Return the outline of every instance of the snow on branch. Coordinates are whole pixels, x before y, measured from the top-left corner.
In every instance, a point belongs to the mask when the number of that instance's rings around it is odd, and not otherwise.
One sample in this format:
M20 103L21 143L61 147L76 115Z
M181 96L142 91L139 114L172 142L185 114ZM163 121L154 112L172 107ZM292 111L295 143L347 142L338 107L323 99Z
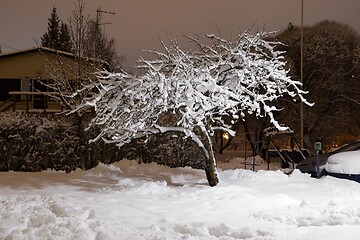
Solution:
M235 42L228 41L213 34L209 34L200 39L188 37L190 41L195 42L198 48L197 52L185 51L181 49L177 41L171 41L170 47L162 43L165 51L161 52L154 50L148 51L156 56L154 60L139 59L138 66L146 71L143 75L135 77L124 73L119 74L104 72L98 78L97 83L87 87L95 88L97 93L85 99L77 109L87 106L95 107L96 115L92 121L91 125L102 125L102 131L97 139L102 138L114 141L121 145L128 142L141 133L141 135L152 134L151 129L164 127L173 129L178 129L194 139L201 139L193 136L197 128L209 135L216 129L231 129L227 126L223 126L223 121L218 121L223 115L235 120L242 118L247 114L254 114L258 117L269 116L270 120L279 130L283 128L275 119L273 113L279 111L276 107L276 100L288 95L295 100L298 98L308 104L303 95L307 93L301 89L301 83L293 80L289 77L282 56L283 52L275 50L275 46L280 43L264 40L265 32L253 35L248 32L238 36ZM161 120L165 114L172 114L174 121L165 121Z

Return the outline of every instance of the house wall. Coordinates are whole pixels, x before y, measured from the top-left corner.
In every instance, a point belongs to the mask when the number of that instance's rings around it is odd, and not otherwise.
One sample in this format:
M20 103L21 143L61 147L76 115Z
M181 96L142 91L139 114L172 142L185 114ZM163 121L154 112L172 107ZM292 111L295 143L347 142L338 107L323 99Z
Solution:
M45 92L49 92L50 90L38 84L40 81L46 83L52 79L56 79L60 81L67 81L77 79L80 73L80 79L95 79L95 73L102 63L94 66L94 60L83 59L80 64L72 54L46 50L34 49L33 50L21 51L16 53L0 55L0 112L1 110L1 105L6 104L10 98L9 91L34 92L38 91ZM57 108L51 100L44 96L21 95L17 95L17 101L23 101L30 100L31 102L32 108L36 108L35 100L39 98L41 103L45 103L38 107L40 108L53 106Z
M50 77L46 72L43 67L44 57L40 52L27 52L20 54L15 54L1 57L0 60L0 101L6 101L10 96L8 93L11 91L31 91L31 79L46 79ZM22 100L25 96L21 96Z
M42 66L44 62L44 56L39 52L28 52L30 53L18 54L6 56L0 58L0 81L3 79L15 79L30 78L34 79L39 77L44 79L49 78Z
M31 51L27 52L22 52L15 54L0 57L0 79L20 79L52 79L55 75L67 80L71 79L75 79L79 72L82 74L87 74L87 78L89 72L96 72L96 66L85 61L81 61L81 67L79 68L77 60L72 57L61 55L62 54L56 55L52 53L36 51Z

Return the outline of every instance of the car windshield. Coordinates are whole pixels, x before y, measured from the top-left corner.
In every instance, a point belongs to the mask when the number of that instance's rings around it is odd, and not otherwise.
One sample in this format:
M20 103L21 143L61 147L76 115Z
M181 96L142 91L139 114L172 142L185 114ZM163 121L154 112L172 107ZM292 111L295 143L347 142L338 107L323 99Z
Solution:
M332 153L337 153L347 151L352 151L360 149L360 141L356 141L356 142L345 145L339 148Z

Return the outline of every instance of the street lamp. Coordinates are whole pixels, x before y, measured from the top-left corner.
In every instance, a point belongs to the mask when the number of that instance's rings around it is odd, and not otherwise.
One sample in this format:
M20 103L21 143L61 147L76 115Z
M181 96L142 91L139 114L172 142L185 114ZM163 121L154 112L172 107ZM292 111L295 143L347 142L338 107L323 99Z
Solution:
M177 143L178 136L175 134L173 135L172 136L172 143L174 147Z
M228 132L224 132L223 131L222 138L227 141L227 139L228 141L230 137Z

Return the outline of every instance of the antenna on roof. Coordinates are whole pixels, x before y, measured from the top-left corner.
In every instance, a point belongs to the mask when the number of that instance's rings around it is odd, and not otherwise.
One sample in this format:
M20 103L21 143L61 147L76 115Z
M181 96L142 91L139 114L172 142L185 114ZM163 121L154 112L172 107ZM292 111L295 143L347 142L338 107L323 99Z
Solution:
M101 22L102 14L110 14L114 15L117 13L107 11L103 11L100 6L96 11L95 29L95 55L97 55L98 48L99 44L99 34L100 32L99 27L102 25L112 24L110 22L102 23Z
M112 24L110 23L100 23L101 19L103 13L108 14L116 15L115 14L117 13L106 11L101 10L101 8L98 8L96 11L97 15L96 16L96 21L98 25Z

